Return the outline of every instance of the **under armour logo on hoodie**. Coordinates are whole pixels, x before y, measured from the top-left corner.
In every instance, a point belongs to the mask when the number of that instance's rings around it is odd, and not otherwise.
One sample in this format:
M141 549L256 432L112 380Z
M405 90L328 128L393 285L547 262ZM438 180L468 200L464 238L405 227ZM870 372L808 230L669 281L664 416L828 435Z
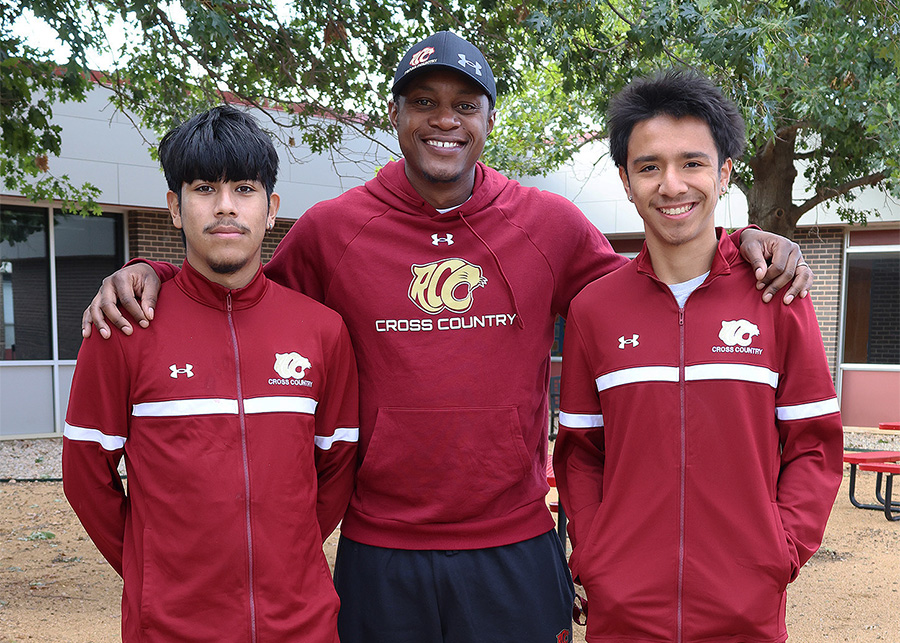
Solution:
M178 368L174 364L170 366L170 377L177 379L180 374L184 374L187 378L193 377L192 368L194 367L190 364L186 364L185 368Z
M432 241L432 245L437 246L441 243L447 243L447 245L453 245L453 235L448 233L445 237L441 237L437 234L431 235Z
M618 339L619 343L619 349L624 349L626 345L630 345L632 347L637 347L639 344L639 334L633 334L631 339L626 339L625 336L622 336Z

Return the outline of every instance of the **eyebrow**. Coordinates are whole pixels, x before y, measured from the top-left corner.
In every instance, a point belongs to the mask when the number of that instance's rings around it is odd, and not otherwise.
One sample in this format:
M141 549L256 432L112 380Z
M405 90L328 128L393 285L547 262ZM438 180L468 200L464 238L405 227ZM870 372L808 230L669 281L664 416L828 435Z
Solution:
M697 151L690 152L685 152L680 155L680 158L685 160L701 158L711 161L711 157L705 153ZM630 163L634 164L657 161L661 157L658 155L645 155L634 158Z

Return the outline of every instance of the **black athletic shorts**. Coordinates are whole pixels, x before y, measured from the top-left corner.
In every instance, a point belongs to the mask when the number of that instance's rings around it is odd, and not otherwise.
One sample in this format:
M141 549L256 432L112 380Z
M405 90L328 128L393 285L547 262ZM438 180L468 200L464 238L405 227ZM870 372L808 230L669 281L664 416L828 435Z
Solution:
M338 625L341 643L570 643L572 627L573 587L562 546L554 530L533 539L505 546L473 550L400 550L369 546L341 537L338 548L334 578L341 603Z

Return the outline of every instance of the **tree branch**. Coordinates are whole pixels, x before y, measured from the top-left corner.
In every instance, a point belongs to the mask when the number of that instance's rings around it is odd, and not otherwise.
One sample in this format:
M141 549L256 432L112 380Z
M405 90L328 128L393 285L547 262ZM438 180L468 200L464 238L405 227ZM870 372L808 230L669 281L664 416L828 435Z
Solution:
M884 171L881 171L856 179L835 187L822 187L818 188L815 195L803 203L796 207L795 211L798 220L804 214L820 204L830 199L844 195L854 189L869 186L874 186L887 178L888 174Z
M608 0L605 3L616 16L631 28L634 28L637 23L629 20L619 10L614 4Z

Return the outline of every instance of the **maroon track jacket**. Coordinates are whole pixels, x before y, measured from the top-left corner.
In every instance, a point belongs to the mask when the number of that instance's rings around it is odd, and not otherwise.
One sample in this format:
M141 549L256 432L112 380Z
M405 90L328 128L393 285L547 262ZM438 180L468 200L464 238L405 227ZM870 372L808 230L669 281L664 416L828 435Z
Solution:
M95 544L124 580L122 629L124 641L209 641L224 642L297 641L335 642L338 601L321 545L343 516L352 488L356 466L358 426L357 373L350 339L339 315L320 304L269 281L260 270L248 287L231 291L205 279L186 263L175 280L163 285L152 326L126 337L117 332L105 341L96 332L82 345L73 382L64 438L63 467L65 493ZM128 495L116 470L123 452L127 469Z
M839 409L811 300L798 298L791 306L761 303L750 265L742 261L730 238L722 234L710 274L680 310L669 288L655 277L646 247L631 264L587 286L571 303L564 348L560 432L554 454L555 470L575 549L569 562L574 575L584 585L589 601L587 641L776 643L785 640L785 588L819 546L842 475L842 430Z

